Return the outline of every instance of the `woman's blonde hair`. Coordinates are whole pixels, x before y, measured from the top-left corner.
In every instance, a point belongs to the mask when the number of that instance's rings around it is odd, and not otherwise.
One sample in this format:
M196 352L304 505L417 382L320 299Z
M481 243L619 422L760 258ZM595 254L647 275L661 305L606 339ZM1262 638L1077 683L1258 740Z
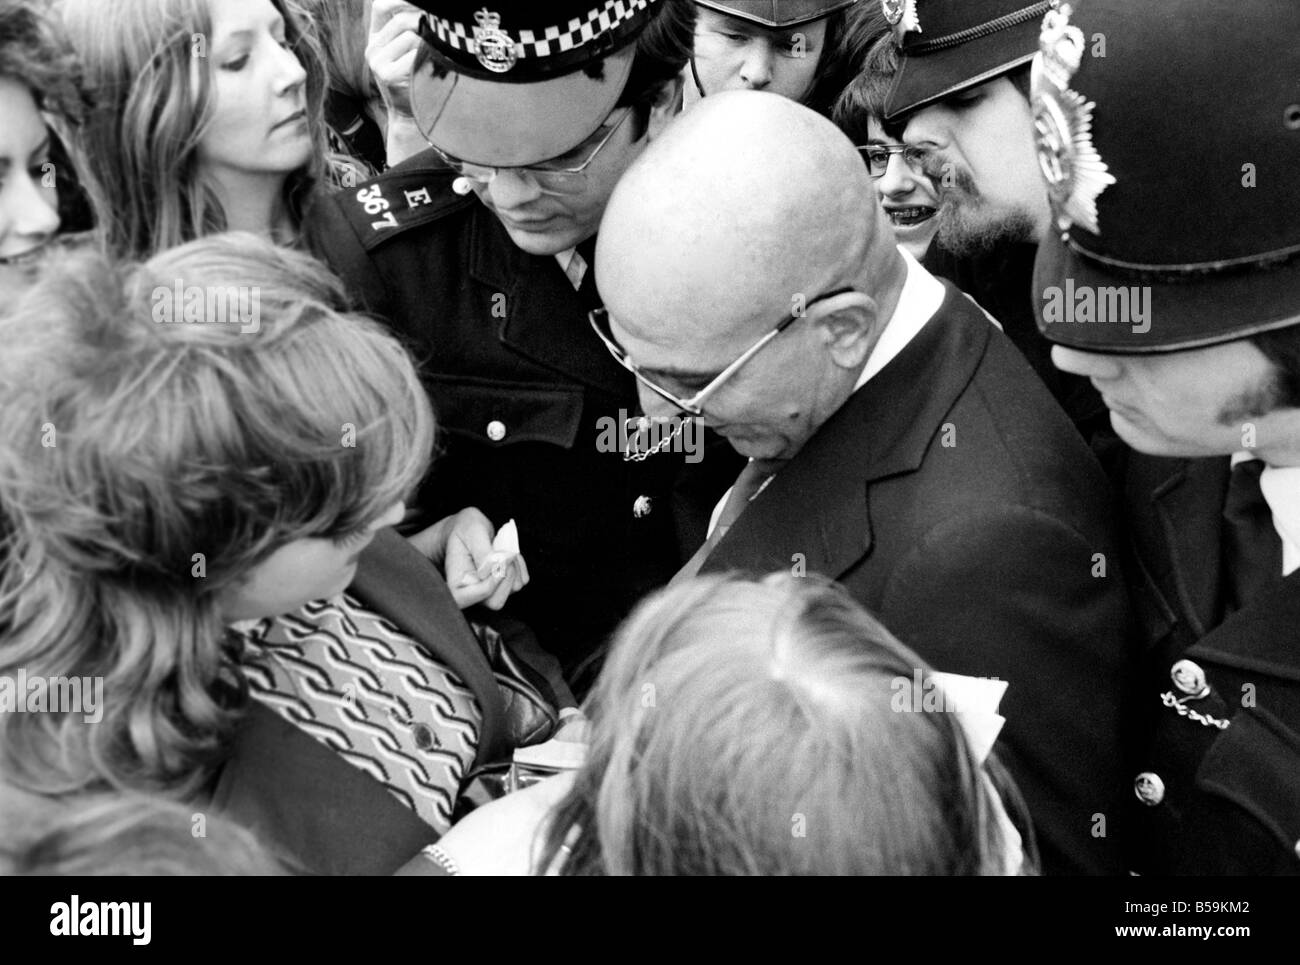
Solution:
M251 832L218 815L201 813L175 802L143 794L100 793L56 799L22 794L0 785L0 876L269 876L286 874L290 869L261 844Z
M0 772L33 791L63 792L102 782L123 788L191 790L218 755L233 715L218 694L223 678L239 686L226 652L218 597L281 546L300 538L349 536L373 523L414 488L426 470L435 432L429 403L407 352L379 325L344 312L341 285L320 263L250 234L209 237L119 269L97 254L81 253L51 267L0 328L5 349L0 358L0 514L12 530L0 545L0 675L102 677L103 720L89 725L76 713L0 714Z
M200 176L197 150L212 116L213 96L208 46L212 36L211 0L63 0L59 7L67 33L80 59L86 94L92 105L76 140L77 159L108 251L120 257L144 258L187 241L227 229L226 215L213 187ZM307 73L305 88L308 127L315 147L308 165L288 176L283 191L283 205L296 229L326 172L325 81L322 57L313 32L293 0L270 0L285 19L286 40Z
M684 874L688 875L893 874L1003 874L1005 850L993 799L957 720L950 713L902 712L893 696L927 667L841 589L823 580L776 575L760 581L718 576L697 579L658 594L642 604L622 627L589 703L593 727L588 759L550 826L539 867L548 868L567 840L573 851L563 867L567 874ZM995 761L986 765L1019 811L1018 798Z

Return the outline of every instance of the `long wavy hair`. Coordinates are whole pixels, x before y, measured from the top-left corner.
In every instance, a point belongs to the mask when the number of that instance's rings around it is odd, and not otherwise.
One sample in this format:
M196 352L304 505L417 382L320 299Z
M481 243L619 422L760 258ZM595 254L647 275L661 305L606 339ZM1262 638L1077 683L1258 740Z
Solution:
M198 148L213 114L214 104L211 58L195 54L212 36L211 0L61 0L60 10L69 37L80 58L86 95L93 104L76 144L78 167L83 172L108 251L118 256L141 259L196 238L227 230L226 214L212 186L199 173ZM323 61L316 38L294 0L270 0L285 19L287 41L304 68L307 121L315 149L307 165L287 177L281 200L296 230L318 186L326 179L327 136L323 110L326 84Z
M102 721L89 725L79 713L0 713L0 774L34 792L61 793L95 785L189 793L219 756L239 703L222 699L227 684L241 687L228 655L219 598L280 547L303 537L343 538L364 529L409 493L424 474L435 434L431 410L409 355L380 325L344 312L341 284L317 261L252 235L231 233L193 242L141 263L116 268L96 253L79 253L51 266L0 328L0 416L0 514L11 530L0 545L0 676L103 678ZM233 324L217 300L188 297L223 292L256 296L261 329ZM168 314L184 292L185 322Z
M871 874L968 875L1004 873L1004 842L985 773L989 774L1029 841L1028 822L1018 795L995 759L980 766L952 713L898 712L893 699L901 679L911 688L915 670L929 670L840 588L814 577L776 575L759 581L719 576L695 579L644 601L620 630L590 702L592 737L586 763L548 826L538 868L550 868L561 848L571 848L563 874L710 875Z

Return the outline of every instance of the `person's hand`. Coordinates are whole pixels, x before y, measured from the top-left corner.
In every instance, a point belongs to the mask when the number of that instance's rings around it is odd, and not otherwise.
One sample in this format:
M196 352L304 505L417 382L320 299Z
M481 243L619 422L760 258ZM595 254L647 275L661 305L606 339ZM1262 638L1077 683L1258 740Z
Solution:
M421 40L418 31L422 11L406 0L375 0L372 10L369 37L365 53L369 68L390 115L396 119L410 119L413 114L410 97L410 78Z
M523 790L508 795L471 812L445 834L437 843L444 853L454 861L463 875L502 875L521 876L531 874L540 854L548 817L571 788L576 772L569 771L546 779Z
M579 711L579 713L564 715L561 724L553 735L551 740L573 743L587 743L589 739L589 720Z
M458 606L463 609L480 603L495 611L501 609L510 595L527 585L530 578L525 560L520 553L494 548L496 534L491 522L483 513L474 508L468 508L410 537L410 542L442 569L449 588Z

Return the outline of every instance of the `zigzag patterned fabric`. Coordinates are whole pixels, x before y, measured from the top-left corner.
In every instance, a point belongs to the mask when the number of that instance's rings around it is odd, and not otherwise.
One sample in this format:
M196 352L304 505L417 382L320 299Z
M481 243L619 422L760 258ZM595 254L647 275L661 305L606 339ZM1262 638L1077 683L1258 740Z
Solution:
M450 670L395 626L346 594L330 600L314 601L293 614L233 627L245 643L241 664L255 698L374 778L440 834L448 830L462 779L476 757L482 715L476 697Z

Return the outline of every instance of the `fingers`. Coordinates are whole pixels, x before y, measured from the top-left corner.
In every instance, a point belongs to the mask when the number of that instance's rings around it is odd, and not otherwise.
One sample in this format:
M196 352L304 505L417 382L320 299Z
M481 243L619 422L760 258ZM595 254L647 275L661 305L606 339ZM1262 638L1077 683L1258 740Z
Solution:
M381 11L380 3L377 2L372 15L371 30L367 49L376 51L384 48L406 35L410 38L409 42L414 44L419 42L419 24L422 13L417 9L391 11L386 21L380 21ZM402 3L396 6L409 8L409 4Z

